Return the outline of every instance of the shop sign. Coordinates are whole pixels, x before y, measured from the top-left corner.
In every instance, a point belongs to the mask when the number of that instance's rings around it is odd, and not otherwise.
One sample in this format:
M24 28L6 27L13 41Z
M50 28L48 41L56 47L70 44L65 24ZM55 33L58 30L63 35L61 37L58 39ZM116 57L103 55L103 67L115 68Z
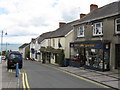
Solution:
M70 43L70 47L72 48L76 47L81 48L103 48L103 44L101 43L87 43L89 44L84 43L80 44L82 43Z

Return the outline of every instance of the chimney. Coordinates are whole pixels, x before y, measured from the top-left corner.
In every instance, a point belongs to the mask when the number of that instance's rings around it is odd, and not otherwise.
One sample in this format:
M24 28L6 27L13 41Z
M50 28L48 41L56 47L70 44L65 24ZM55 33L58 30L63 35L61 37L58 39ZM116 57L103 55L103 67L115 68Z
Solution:
M92 11L98 8L98 5L94 4L91 4L90 7L90 11Z
M65 25L67 23L63 22L59 22L59 27L61 27Z
M81 12L80 17L81 18L82 18L86 16L86 14L82 14Z

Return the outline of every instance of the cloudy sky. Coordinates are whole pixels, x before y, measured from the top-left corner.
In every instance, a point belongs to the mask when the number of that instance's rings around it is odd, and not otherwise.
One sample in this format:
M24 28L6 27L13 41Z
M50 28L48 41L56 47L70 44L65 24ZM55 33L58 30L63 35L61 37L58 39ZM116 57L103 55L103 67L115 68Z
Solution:
M4 43L25 43L29 43L31 40L31 38L35 38L39 35L45 32L52 31L58 28L59 26L59 22L69 22L74 20L79 19L79 14L82 13L89 13L90 9L89 8L90 4L96 4L100 7L101 7L112 2L116 1L118 0L0 0L0 35L2 30L4 31L4 37L3 39ZM9 34L5 35L5 33L6 32Z

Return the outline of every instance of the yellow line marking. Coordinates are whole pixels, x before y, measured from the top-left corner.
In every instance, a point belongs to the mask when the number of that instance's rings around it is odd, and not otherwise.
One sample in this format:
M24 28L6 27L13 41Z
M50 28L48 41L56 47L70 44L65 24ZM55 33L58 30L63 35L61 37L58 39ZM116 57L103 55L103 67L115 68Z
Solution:
M22 83L24 90L26 90L25 81L24 77L24 73L22 73Z
M50 67L54 69L58 70L65 73L75 77L81 79L85 81L88 81L89 82L97 85L105 88L111 88L109 87L104 85L91 80L85 78L74 74L70 73L66 71L55 68L51 66L49 66L45 64L42 65L49 67Z
M12 72L12 69L9 69L8 72Z
M25 77L26 85L28 89L29 90L30 90L30 85L29 87L28 80L27 73L25 73Z
M12 68L11 71L12 73Z

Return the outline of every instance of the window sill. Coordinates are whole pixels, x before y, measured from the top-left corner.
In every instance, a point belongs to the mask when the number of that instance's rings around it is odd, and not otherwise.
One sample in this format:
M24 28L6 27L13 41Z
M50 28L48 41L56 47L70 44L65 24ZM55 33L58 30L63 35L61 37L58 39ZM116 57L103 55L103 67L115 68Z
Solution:
M103 35L94 35L91 37L103 37Z
M84 38L86 37L77 37L77 39Z
M86 36L79 36L76 38L84 38Z

